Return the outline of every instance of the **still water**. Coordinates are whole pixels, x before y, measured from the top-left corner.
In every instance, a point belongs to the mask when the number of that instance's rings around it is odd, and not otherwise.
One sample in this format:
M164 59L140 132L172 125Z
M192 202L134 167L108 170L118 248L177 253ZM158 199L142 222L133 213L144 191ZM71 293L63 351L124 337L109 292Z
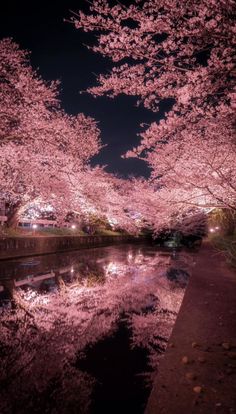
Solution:
M194 256L186 252L164 251L150 245L130 245L126 244L58 254L26 258L0 262L0 410L1 414L18 413L88 414L107 413L143 413L160 358L164 351L183 298L184 292L194 261Z

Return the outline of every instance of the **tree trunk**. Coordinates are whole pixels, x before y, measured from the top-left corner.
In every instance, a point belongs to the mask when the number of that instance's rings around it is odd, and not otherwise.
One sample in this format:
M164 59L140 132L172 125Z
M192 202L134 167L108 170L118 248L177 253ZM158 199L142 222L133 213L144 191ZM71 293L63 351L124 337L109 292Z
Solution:
M8 299L11 303L12 309L16 309L17 307L16 289L15 288L14 281L12 280L5 280L3 284L5 293L6 295L7 301Z
M21 205L21 203L19 202L12 205L8 208L7 215L7 227L12 228L16 228L18 224L19 220L19 212Z

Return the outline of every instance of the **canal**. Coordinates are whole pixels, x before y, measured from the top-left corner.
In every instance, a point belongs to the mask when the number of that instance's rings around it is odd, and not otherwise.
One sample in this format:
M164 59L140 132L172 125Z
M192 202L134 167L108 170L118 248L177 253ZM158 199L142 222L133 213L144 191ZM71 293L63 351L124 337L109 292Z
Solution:
M152 245L126 244L80 250L71 252L31 257L0 262L0 410L1 414L50 413L57 414L78 413L85 414L110 413L144 413L145 407L152 385L153 377L165 349L183 298L184 293L194 261L194 254L185 251L161 250Z

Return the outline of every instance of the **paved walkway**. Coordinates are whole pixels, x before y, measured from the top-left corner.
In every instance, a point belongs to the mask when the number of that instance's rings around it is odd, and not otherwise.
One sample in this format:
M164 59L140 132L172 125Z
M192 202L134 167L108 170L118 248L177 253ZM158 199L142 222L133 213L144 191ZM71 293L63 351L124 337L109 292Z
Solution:
M160 364L157 376L148 403L145 414L227 414L236 414L236 275L234 271L227 267L223 258L205 241L199 254L195 268L189 282L179 314L170 339L168 348Z

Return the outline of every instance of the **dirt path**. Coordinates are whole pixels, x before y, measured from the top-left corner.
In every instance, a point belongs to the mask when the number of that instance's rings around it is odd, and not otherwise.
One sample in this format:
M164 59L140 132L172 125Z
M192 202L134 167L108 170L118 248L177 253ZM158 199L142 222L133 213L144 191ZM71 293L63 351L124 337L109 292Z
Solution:
M236 414L236 274L225 263L223 258L206 242L199 253L196 266L190 279L180 311L169 342L168 348L160 364L158 373L148 403L145 414L193 414L197 413L212 414Z

